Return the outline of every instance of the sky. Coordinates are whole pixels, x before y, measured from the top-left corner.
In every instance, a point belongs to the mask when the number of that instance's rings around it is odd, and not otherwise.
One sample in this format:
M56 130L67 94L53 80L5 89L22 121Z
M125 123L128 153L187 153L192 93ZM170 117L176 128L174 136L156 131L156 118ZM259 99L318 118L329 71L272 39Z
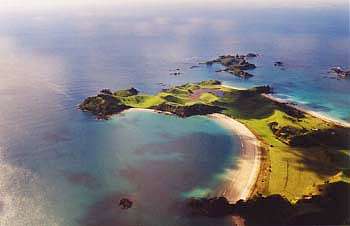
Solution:
M133 7L149 7L163 5L183 7L194 5L202 6L206 4L213 4L210 6L221 5L236 5L237 7L250 5L253 7L284 7L296 8L315 7L349 7L349 0L275 0L126 0L128 1L120 0L0 0L0 11L7 11L38 10L42 10L62 8L70 8L86 6L94 7L107 6L114 5L112 6Z

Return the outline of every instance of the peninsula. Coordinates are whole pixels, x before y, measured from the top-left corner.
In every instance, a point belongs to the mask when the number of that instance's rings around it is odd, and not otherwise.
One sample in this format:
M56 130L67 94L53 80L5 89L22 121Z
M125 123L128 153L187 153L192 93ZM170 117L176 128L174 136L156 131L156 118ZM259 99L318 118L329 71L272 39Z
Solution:
M197 83L189 83L163 90L155 95L142 94L134 88L112 92L105 89L95 96L86 98L79 106L81 110L90 112L100 119L106 119L127 109L133 108L150 109L161 112L169 112L180 117L187 117L195 115L222 115L244 125L260 141L259 156L259 170L247 195L238 197L244 199L259 200L253 197L270 197L270 195L280 195L292 205L300 200L320 194L322 186L340 181L347 184L350 180L349 156L350 148L349 140L350 134L350 127L318 117L292 105L275 100L269 96L273 91L270 86L262 86L249 89L237 89L223 85L218 80L210 80ZM237 198L233 200L223 194L224 198L230 201L237 201ZM311 208L302 211L316 211Z

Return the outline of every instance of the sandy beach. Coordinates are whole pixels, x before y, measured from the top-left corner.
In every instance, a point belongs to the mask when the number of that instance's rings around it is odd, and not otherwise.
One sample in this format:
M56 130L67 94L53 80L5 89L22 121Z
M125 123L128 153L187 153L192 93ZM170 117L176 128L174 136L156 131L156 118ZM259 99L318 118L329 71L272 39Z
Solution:
M227 169L226 176L226 182L219 187L216 192L215 196L222 196L226 197L229 201L233 203L241 199L247 199L252 192L258 176L260 168L260 154L259 141L255 136L246 126L239 122L225 115L216 113L208 116L210 118L218 122L223 126L232 131L233 134L239 137L241 146L239 159L235 165L232 169Z
M233 86L229 85L221 84L222 87L231 88L229 89L243 90L247 90L247 88Z
M233 203L241 199L245 199L249 198L257 179L260 168L260 154L259 141L251 131L243 124L223 114L214 113L207 116L211 119L217 121L222 126L230 130L234 135L239 137L241 146L239 158L232 169L228 169L225 173L225 182L214 192L213 196L223 196ZM137 111L173 114L169 112L162 112L150 109L132 108L124 111L125 112Z

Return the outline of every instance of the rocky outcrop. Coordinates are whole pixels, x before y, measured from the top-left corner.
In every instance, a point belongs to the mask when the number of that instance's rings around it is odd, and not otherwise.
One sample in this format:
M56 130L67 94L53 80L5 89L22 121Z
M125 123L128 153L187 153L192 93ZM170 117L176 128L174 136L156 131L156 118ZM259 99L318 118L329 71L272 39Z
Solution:
M207 65L211 65L215 63L218 63L226 67L222 70L217 71L225 71L242 78L249 78L253 76L253 75L247 72L244 71L246 70L250 70L256 68L255 64L250 63L246 60L246 56L237 54L236 56L231 55L227 55L219 56L219 58L209 61L206 62ZM253 56L252 52L250 56Z
M116 114L124 110L129 108L129 107L125 105L117 98L111 95L102 93L98 95L93 97L89 97L84 100L79 106L80 109L84 111L90 112L95 115L100 119L106 119L110 116L114 114Z
M346 70L340 67L334 67L330 69L330 72L335 74L340 78L349 78L350 76L350 70Z
M246 57L251 58L257 57L259 55L255 53L248 53L246 56Z
M320 194L312 196L305 197L299 200L294 204L291 203L281 195L272 195L265 197L261 196L257 196L246 201L241 200L234 204L229 204L225 197L212 198L190 199L186 204L186 211L191 214L208 217L220 217L230 215L237 215L245 219L245 224L250 226L265 225L345 225L350 223L349 210L350 212L350 184L345 182L336 182L319 186Z
M133 88L122 90L118 90L113 93L110 89L102 89L98 95L86 98L79 106L80 110L90 112L94 115L99 119L108 119L111 115L119 113L131 107L124 104L119 98L133 96L138 94L139 92L138 90L132 87Z
M173 103L166 103L166 102L159 105L152 107L152 108L156 110L165 112L169 112L181 117L187 117L195 115L204 115L221 112L224 109L217 106L208 105L204 104L197 103L192 105L180 105Z
M254 76L254 75L251 74L247 72L240 69L235 68L231 69L229 68L227 68L221 71L225 71L228 72L236 76L240 77L244 79L247 79Z
M274 61L274 66L279 67L283 67L284 65L284 63L280 61L276 61L275 63Z

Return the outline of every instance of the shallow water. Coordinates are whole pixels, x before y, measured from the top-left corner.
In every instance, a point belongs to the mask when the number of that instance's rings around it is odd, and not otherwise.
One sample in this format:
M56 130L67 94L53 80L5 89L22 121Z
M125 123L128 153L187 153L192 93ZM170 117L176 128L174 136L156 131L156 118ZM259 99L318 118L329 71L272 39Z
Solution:
M113 89L134 86L143 92L154 93L167 86L209 79L218 79L232 85L246 87L271 83L279 97L296 100L315 110L320 111L337 118L350 121L350 80L338 80L327 73L329 67L340 65L346 67L350 65L349 7L347 1L313 1L296 4L292 1L265 3L230 1L187 2L183 0L169 3L134 1L127 3L112 3L97 5L91 1L84 3L69 4L64 1L57 1L50 4L38 0L30 7L15 0L2 5L0 12L0 150L1 170L0 225L70 225L85 224L95 225L90 216L97 216L96 220L113 222L119 219L132 223L149 222L153 225L164 225L165 221L172 225L198 225L203 223L186 222L174 204L187 196L204 195L219 183L218 179L222 169L232 163L236 145L226 130L202 117L195 117L185 120L167 116L148 113L132 113L117 117L109 121L97 121L89 115L76 110L76 105L87 96L107 87ZM259 67L251 72L256 76L246 81L224 73L215 73L217 66L189 69L193 65L220 55L233 52L256 52L262 55L254 61ZM135 209L126 213L114 208L114 201L125 195L136 199ZM273 61L285 62L286 66L283 70L273 67ZM175 68L181 68L181 76L169 75ZM169 209L156 207L161 200ZM100 213L104 208L113 212ZM219 224L208 220L208 225ZM148 193L157 193L154 198Z
M45 133L41 144L37 144L35 136L31 141L36 145L27 144L26 148L9 149L11 155L4 158L2 165L0 190L2 194L1 225L149 225L192 225L196 224L207 225L204 219L189 219L184 216L183 201L188 197L201 197L209 195L222 181L220 175L224 174L226 168L234 167L236 153L239 149L238 140L215 122L200 116L183 119L177 117L148 112L127 112L108 121L93 120L93 116L82 114L66 126L67 131ZM135 203L130 210L121 210L118 205L121 198L130 198ZM213 221L224 225L225 219Z

